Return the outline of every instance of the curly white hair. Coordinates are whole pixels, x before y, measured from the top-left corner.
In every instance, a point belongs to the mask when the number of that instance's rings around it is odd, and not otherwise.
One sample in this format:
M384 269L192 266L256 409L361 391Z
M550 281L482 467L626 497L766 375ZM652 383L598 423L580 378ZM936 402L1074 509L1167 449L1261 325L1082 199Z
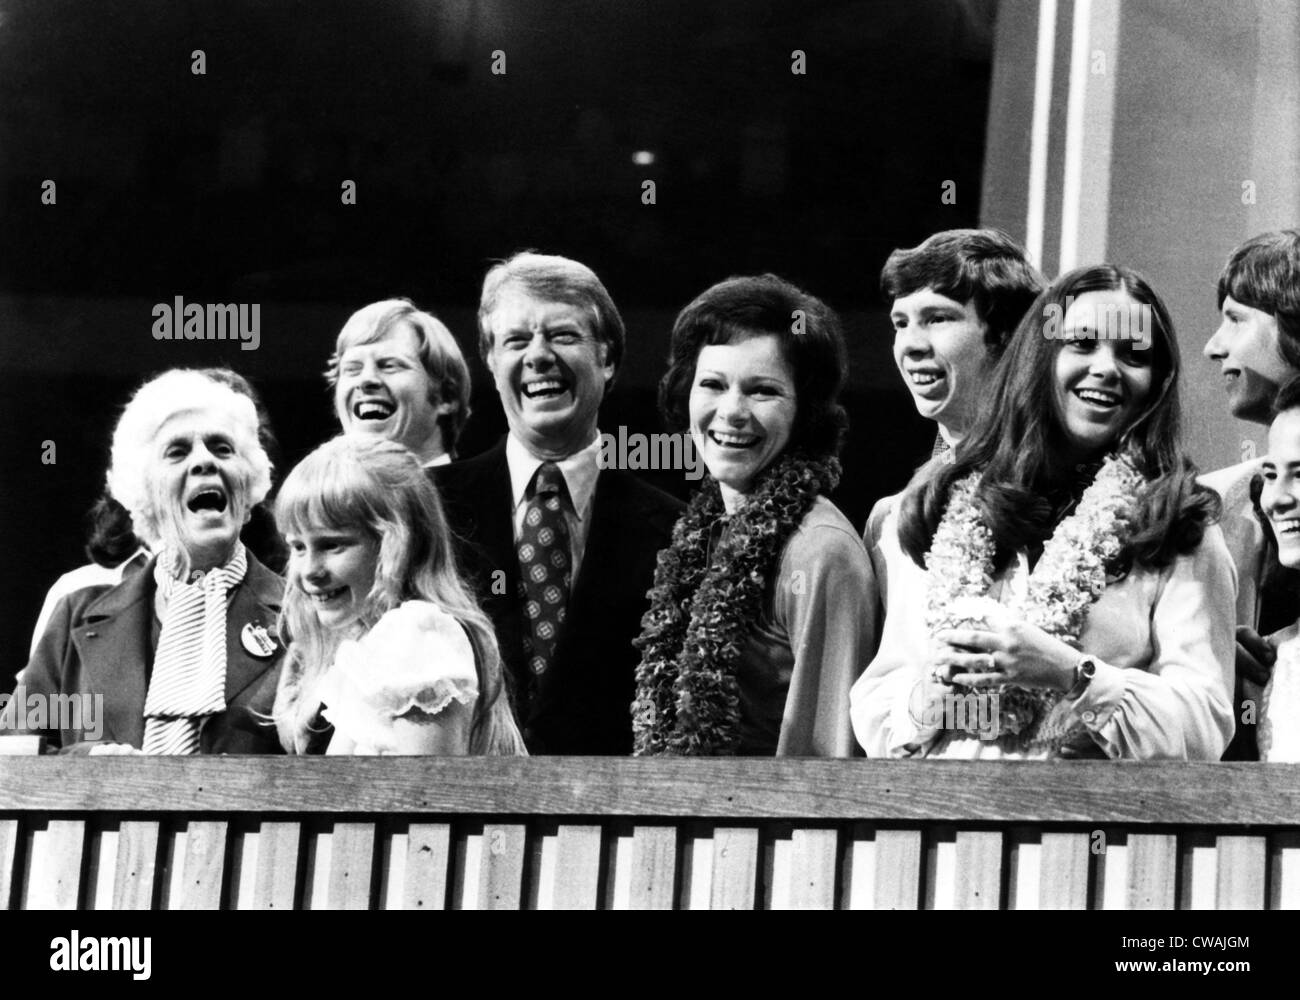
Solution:
M195 370L172 369L154 378L140 387L128 403L114 430L107 484L112 495L131 514L136 534L147 540L159 539L159 512L154 510L148 486L151 446L160 428L170 419L180 414L198 411L215 411L230 418L235 432L236 452L250 464L245 509L250 509L266 497L271 487L271 462L258 437L259 419L252 399Z

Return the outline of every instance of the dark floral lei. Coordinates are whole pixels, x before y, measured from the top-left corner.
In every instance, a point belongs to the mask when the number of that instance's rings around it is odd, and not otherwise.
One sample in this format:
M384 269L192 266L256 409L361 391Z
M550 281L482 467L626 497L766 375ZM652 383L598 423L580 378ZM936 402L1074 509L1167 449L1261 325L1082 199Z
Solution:
M710 475L675 525L670 546L659 553L650 605L635 643L642 653L632 711L635 755L722 755L734 753L740 740L739 691L734 671L744 637L760 614L767 583L785 545L819 495L833 490L841 475L840 463L835 458L815 459L796 454L781 459L760 476L756 489L726 522L729 527L710 562L709 545L714 529L726 516L718 483Z

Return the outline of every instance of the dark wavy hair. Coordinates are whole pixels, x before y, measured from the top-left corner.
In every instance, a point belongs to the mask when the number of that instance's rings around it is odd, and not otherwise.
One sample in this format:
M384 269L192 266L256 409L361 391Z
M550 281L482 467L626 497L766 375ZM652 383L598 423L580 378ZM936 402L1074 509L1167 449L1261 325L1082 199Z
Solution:
M1292 378L1281 387L1276 394L1271 407L1272 414L1274 419L1286 412L1295 409L1300 409L1300 375Z
M1300 228L1263 233L1247 240L1232 251L1219 276L1217 288L1217 304L1220 309L1228 295L1244 305L1258 309L1275 317L1277 321L1279 348L1284 359L1292 368L1300 370Z
M787 450L814 458L835 457L839 453L848 424L847 414L838 401L847 370L847 351L837 313L819 299L774 274L756 276L732 277L709 288L683 309L673 325L668 370L659 383L659 405L670 430L689 428L689 397L700 352L705 346L725 344L752 334L777 336L785 359L794 373L797 407Z
M902 549L922 567L954 483L976 470L984 473L975 499L995 540L995 570L1005 569L1015 551L1040 544L1049 537L1059 516L1062 487L1068 488L1076 472L1059 457L1068 453L1068 442L1055 395L1054 361L1063 345L1049 327L1063 318L1071 298L1092 291L1125 291L1151 311L1152 389L1144 410L1123 433L1118 444L1147 481L1139 493L1131 535L1119 563L1124 572L1135 562L1158 570L1199 545L1207 526L1218 519L1221 504L1216 493L1196 482L1196 469L1181 447L1178 387L1180 356L1170 316L1162 300L1137 271L1105 264L1076 269L1058 278L1034 302L1017 329L997 369L971 435L959 444L954 462L931 476L918 475L900 502L899 532Z
M990 228L946 230L932 235L915 248L893 250L882 269L880 285L883 296L891 300L928 288L957 302L973 301L976 314L987 326L985 341L993 357L999 356L1022 318L1044 286L1042 277L1029 261L1026 249L1002 230Z
M87 540L85 548L86 555L96 564L109 568L115 568L140 549L141 541L134 533L132 520L128 511L105 490L83 517Z

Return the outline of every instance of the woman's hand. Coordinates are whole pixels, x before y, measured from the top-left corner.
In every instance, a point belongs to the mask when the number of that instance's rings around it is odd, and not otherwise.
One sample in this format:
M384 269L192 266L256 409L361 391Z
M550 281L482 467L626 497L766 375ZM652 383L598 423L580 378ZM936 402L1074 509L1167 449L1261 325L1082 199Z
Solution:
M1074 684L1074 668L1080 657L1077 650L1031 623L1008 618L986 623L984 628L945 629L935 634L935 649L932 665L932 675L935 680L972 687L994 687L1006 684L1068 691Z
M121 743L97 743L89 749L88 755L142 755L144 751L138 750L129 744Z
M945 679L941 680L938 667L926 671L924 675L910 690L907 703L908 715L914 725L922 732L939 730L944 727L947 717L945 713L952 690L951 683Z
M1239 677L1243 677L1262 687L1267 684L1277 657L1277 651L1273 642L1249 627L1239 626L1236 633L1237 644L1236 653L1236 670Z

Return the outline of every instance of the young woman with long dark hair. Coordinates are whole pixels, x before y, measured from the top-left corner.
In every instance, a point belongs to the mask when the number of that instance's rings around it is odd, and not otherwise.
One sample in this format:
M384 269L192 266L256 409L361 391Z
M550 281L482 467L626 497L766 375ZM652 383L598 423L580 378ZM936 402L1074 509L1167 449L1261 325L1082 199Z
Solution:
M1217 496L1195 482L1195 470L1181 448L1178 394L1179 353L1167 309L1142 276L1126 268L1102 265L1071 271L1046 288L1021 322L1000 364L980 417L950 463L911 484L885 531L892 599L879 653L854 688L852 714L857 737L869 755L977 758L1101 755L1114 758L1217 760L1231 735L1234 575L1219 529Z

